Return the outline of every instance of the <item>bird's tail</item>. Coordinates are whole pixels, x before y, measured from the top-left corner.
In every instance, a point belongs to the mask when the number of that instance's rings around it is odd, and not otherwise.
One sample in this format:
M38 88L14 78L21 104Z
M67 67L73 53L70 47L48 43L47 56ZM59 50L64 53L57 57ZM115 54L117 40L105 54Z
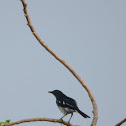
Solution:
M90 117L78 109L77 108L77 112L85 118L90 118Z

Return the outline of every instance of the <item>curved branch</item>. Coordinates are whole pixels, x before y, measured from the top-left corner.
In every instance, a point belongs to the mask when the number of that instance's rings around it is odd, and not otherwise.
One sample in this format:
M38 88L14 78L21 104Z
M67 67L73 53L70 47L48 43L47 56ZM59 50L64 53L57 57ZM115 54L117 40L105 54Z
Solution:
M115 125L115 126L119 126L123 124L125 121L126 123L126 118L122 120L122 121Z
M57 123L61 123L67 126L73 126L73 125L69 123L62 120L53 119L49 118L32 118L30 119L25 119L13 122L3 125L4 126L10 126L23 123L30 122L41 121L45 121Z
M33 34L42 46L51 54L60 62L71 72L82 85L86 90L87 91L92 103L93 107L93 116L94 114L93 120L91 126L96 126L97 121L98 117L98 110L96 102L94 97L92 93L91 92L91 91L86 84L81 78L74 70L71 66L70 66L62 59L54 52L50 49L38 35L35 31L30 19L27 11L27 3L26 5L25 0L21 0L22 4L23 4L25 16L27 20L29 28L30 28Z

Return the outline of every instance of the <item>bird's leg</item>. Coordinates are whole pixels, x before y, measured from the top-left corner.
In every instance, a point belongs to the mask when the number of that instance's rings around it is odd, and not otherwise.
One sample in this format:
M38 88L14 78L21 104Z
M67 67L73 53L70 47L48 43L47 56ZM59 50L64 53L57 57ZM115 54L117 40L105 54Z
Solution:
M64 115L64 116L60 118L62 121L63 119L67 114Z
M69 123L73 115L73 113L71 113L71 116L68 122Z

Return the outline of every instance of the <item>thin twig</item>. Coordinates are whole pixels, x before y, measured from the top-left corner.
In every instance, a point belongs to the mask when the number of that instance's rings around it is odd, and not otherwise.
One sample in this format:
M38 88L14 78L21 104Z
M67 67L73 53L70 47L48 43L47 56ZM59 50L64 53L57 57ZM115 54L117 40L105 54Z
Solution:
M22 3L24 8L24 13L28 23L28 25L31 30L31 31L36 38L43 47L51 54L60 62L73 74L82 85L86 90L87 91L92 103L93 107L93 116L94 114L93 120L91 126L96 126L97 121L98 117L98 110L96 102L94 97L92 93L91 92L91 91L86 84L81 78L74 70L71 66L70 66L62 59L54 52L50 49L38 35L35 31L30 19L30 18L27 11L27 3L26 5L25 0L21 0Z
M56 119L46 118L32 118L30 119L25 119L13 122L6 124L2 125L5 126L10 126L19 124L29 122L41 121L45 121L57 123L61 123L67 126L73 126L73 125L65 121Z
M126 118L124 119L114 126L119 126L123 124L125 121L126 123Z

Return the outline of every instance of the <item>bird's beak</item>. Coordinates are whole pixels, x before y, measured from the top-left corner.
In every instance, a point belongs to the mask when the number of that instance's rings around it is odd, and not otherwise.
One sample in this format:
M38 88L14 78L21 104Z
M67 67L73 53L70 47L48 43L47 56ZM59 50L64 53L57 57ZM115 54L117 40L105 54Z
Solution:
M48 91L48 93L53 93L50 91Z

